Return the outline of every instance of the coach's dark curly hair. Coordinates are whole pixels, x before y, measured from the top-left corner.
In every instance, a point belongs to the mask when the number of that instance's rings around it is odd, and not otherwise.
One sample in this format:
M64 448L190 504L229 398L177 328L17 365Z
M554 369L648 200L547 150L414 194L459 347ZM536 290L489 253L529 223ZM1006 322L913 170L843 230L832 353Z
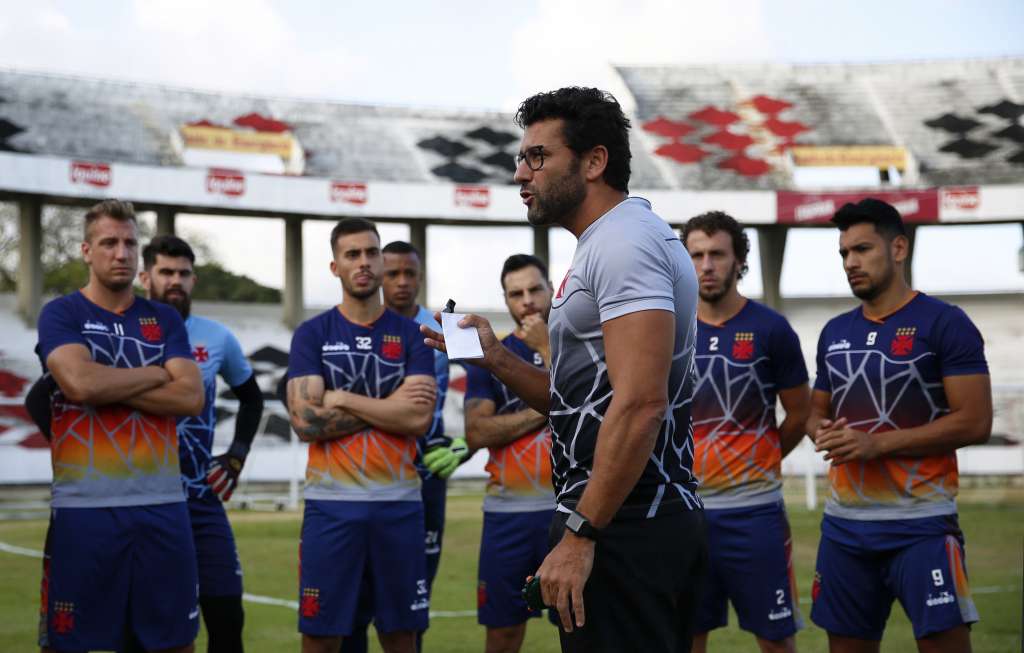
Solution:
M608 162L602 178L611 188L628 193L631 157L628 134L630 123L614 96L597 88L566 87L557 90L538 94L526 99L519 107L513 120L523 129L537 122L549 119L560 119L564 121L563 135L569 148L578 156L595 146L602 145L608 150Z
M739 278L743 277L748 271L747 259L750 251L750 241L739 222L725 212L719 211L711 211L692 217L682 228L682 241L685 246L689 234L695 231L701 231L710 236L717 232L722 231L730 235L735 256L740 263Z

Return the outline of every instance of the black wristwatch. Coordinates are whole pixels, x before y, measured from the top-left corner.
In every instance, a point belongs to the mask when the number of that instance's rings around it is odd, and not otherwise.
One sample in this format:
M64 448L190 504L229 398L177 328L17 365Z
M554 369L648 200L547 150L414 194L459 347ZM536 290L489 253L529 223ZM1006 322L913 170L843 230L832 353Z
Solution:
M570 512L566 522L566 528L577 536L597 541L600 533L600 531L594 527L588 519L577 511L574 510Z

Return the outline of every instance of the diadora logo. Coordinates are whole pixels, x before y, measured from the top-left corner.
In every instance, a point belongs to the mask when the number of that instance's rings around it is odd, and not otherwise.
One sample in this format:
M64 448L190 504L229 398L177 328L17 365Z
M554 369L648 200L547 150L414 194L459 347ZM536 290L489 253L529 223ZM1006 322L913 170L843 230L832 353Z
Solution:
M109 328L105 324L93 321L86 321L83 325L83 330L94 331L99 331L108 332Z
M929 594L925 602L927 607L931 607L953 603L957 600L949 591L943 591L937 595Z
M346 351L350 351L350 347L347 343L341 342L334 343L327 343L322 346L322 352Z
M851 348L851 344L847 339L843 339L839 341L834 341L828 346L827 351L830 352L841 350L847 350Z
M786 618L791 617L793 613L791 609L787 607L782 607L781 609L768 612L768 618L770 621L774 621Z
M359 350L372 350L372 337L368 336L355 336L356 348Z

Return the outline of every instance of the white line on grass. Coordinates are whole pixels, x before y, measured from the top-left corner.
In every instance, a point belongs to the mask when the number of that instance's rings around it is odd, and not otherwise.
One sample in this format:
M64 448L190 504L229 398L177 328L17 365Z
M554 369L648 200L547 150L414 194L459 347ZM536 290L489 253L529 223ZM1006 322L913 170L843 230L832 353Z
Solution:
M246 593L242 595L244 601L256 604L279 606L297 610L299 606L297 601ZM16 555L35 558L44 558L42 551L20 547L0 541L0 551ZM459 618L477 616L477 610L463 610L461 611L430 611L430 618Z
M259 595L244 593L243 600L251 603L284 607L297 610L299 606L297 601ZM16 546L0 541L0 551L17 555L36 558L42 558L44 552ZM477 610L461 610L459 611L430 611L430 618L460 618L476 616ZM970 589L972 594L988 594L1016 592L1019 588L1015 586L984 586ZM800 598L800 603L806 604L812 601L806 596Z

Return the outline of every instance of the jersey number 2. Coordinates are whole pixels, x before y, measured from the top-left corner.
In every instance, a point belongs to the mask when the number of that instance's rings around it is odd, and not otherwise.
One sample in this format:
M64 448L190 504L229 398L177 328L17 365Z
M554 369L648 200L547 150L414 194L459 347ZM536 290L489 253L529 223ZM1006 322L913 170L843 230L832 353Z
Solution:
M709 351L718 351L719 340L719 336L713 336L709 338Z

